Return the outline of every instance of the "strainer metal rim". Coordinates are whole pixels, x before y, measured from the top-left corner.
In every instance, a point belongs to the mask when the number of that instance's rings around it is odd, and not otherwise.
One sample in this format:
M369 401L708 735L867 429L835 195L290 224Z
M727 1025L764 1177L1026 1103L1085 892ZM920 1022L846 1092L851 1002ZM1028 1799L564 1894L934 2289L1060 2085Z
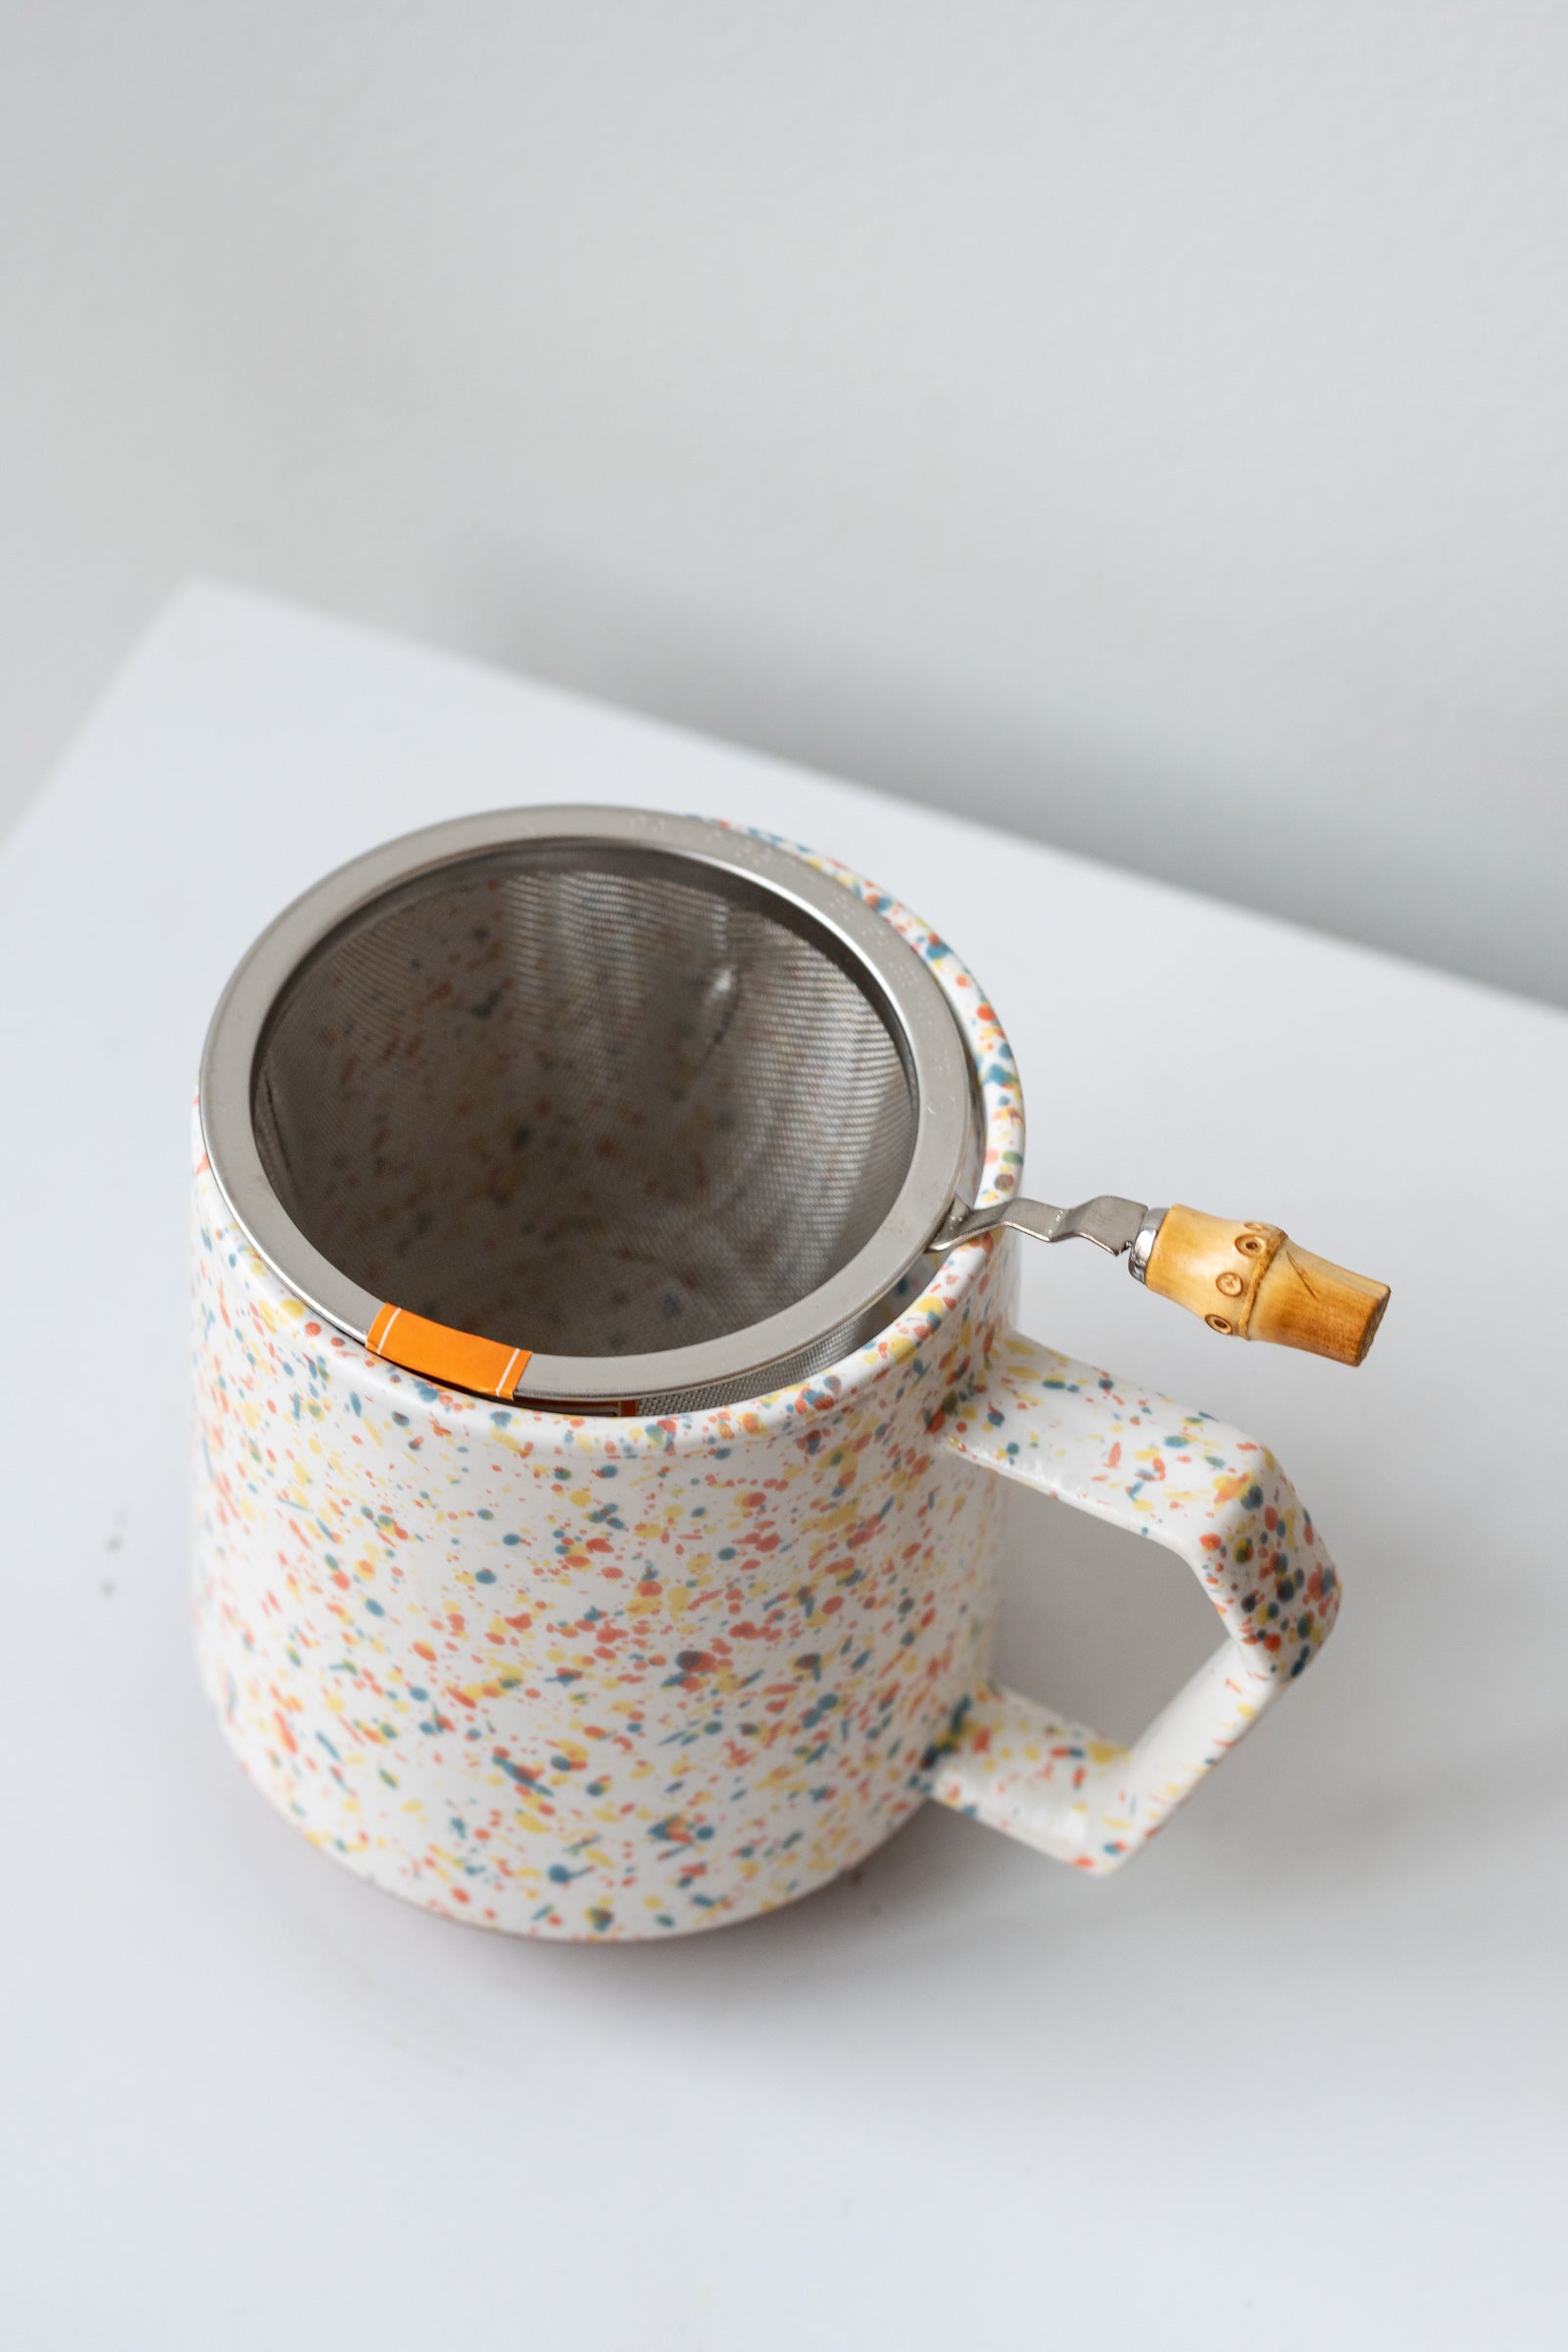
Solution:
M364 1344L384 1302L325 1258L290 1217L265 1171L252 1124L253 1073L270 1013L298 967L338 929L393 891L486 855L531 844L601 844L697 861L787 902L831 935L899 1028L914 1092L917 1124L909 1165L890 1211L864 1246L825 1282L781 1311L732 1333L681 1348L621 1356L532 1355L515 1390L515 1402L576 1400L595 1404L699 1389L768 1370L884 1299L926 1249L956 1198L972 1139L974 1112L969 1053L941 985L919 956L879 912L788 849L718 822L633 808L566 804L493 811L440 823L391 840L328 873L280 912L240 960L213 1014L202 1056L198 1104L204 1146L219 1192L260 1256L308 1308Z

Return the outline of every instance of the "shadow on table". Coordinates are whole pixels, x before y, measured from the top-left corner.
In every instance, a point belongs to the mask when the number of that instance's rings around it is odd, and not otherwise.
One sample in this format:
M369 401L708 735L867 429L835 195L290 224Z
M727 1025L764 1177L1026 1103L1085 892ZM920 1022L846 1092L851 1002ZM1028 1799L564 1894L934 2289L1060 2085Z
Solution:
M705 1949L701 1978L801 1970L817 1981L885 1961L891 1944L908 1958L980 1945L993 1953L1015 1938L1113 1950L1128 1936L1230 1916L1241 1902L1252 1918L1295 1917L1331 1892L1337 1905L1397 1901L1399 1884L1426 1870L1434 1838L1455 1851L1479 1846L1503 1808L1560 1805L1568 1763L1554 1726L1502 1746L1469 1740L1444 1693L1462 1693L1481 1718L1505 1703L1484 1697L1489 1684L1508 1690L1509 1662L1493 1618L1480 1619L1474 1590L1446 1594L1431 1568L1420 1570L1420 1611L1412 1617L1413 1563L1401 1565L1390 1540L1344 1633L1237 1754L1203 1784L1159 1840L1111 1881L1091 1881L934 1805L923 1808L882 1848L832 1886L762 1919L671 1944L614 1946L615 1960L659 1983L690 1972L694 1941ZM1044 1531L1038 1497L1016 1494L1000 1580L997 1668L1001 1678L1117 1739L1134 1737L1216 1644L1213 1610L1181 1564L1129 1537L1061 1508ZM1053 1548L1049 1574L1041 1575L1034 1553L1045 1534Z

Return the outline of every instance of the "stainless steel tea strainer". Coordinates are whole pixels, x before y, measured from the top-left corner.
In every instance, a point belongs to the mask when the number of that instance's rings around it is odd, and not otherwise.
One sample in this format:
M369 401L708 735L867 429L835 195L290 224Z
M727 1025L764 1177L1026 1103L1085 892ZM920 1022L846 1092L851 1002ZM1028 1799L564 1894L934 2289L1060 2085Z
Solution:
M1104 1196L1068 1209L1022 1200L971 1210L983 1147L978 1097L965 1045L934 974L880 914L790 852L713 822L626 809L562 807L508 811L448 822L383 846L327 876L279 916L244 958L216 1010L203 1056L199 1112L218 1187L259 1253L312 1309L381 1355L433 1380L544 1407L662 1412L736 1400L808 1377L886 1326L922 1289L933 1257L1002 1225L1126 1253L1136 1279L1200 1313L1214 1329L1361 1361L1389 1292L1295 1248L1281 1231Z

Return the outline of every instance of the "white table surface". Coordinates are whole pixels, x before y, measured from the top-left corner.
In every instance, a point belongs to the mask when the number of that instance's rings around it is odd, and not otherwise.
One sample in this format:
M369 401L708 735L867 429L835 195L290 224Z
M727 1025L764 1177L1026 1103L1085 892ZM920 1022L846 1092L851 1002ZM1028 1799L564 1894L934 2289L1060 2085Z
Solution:
M179 2347L930 2347L1537 2346L1568 2341L1564 2180L1568 1651L1562 1568L1567 1022L1554 1012L256 598L204 588L178 601L111 692L0 864L5 1684L0 1715L0 2332L8 2346ZM581 798L756 819L838 853L927 912L981 972L1011 1029L1031 1107L1030 1190L1069 1200L1102 1188L1266 1217L1395 1286L1386 1328L1361 1373L1218 1342L1089 1250L1026 1250L1026 1326L1252 1428L1277 1447L1342 1564L1348 1600L1323 1660L1144 1858L1100 1886L930 1807L853 1879L764 1922L655 1947L541 1947L456 1929L373 1892L308 1848L242 1781L206 1715L187 1649L186 1112L207 1014L233 961L277 906L332 863L412 825L482 807ZM1127 1733L1213 1640L1207 1608L1174 1563L1052 1511L1050 1572L1033 1571L1049 1506L1013 1495L999 1661L1009 1680Z

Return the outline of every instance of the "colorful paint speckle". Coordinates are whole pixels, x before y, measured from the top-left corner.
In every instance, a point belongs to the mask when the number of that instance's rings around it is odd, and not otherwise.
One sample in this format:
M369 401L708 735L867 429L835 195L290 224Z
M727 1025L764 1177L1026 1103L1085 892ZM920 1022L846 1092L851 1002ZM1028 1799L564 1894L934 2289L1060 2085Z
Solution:
M984 1391L956 1403L944 1432L959 1455L1082 1508L1177 1554L1194 1571L1219 1614L1228 1641L1132 1748L1121 1747L994 1684L976 1691L940 1745L933 1795L1091 1873L1110 1872L1153 1835L1202 1777L1311 1661L1333 1626L1340 1603L1339 1577L1303 1508L1270 1451L1238 1431L1009 1333L998 1344Z
M219 1194L198 1143L195 1188L196 1631L201 1674L231 1746L256 1784L317 1845L376 1884L455 1919L541 1936L610 1939L687 1932L763 1912L823 1884L882 1842L929 1793L1093 1870L1110 1868L1145 1838L1317 1646L1334 1619L1335 1575L1273 1459L1244 1438L1035 1348L1010 1333L1011 1245L991 1240L951 1253L908 1313L831 1372L754 1402L643 1421L536 1413L431 1387L317 1320L249 1249ZM994 1469L1155 1536L1200 1575L1231 1636L1220 1660L1131 1752L1107 1747L990 1682L993 1525L1000 1491ZM979 1078L985 1124L984 1201L1015 1190L1023 1162L1022 1105L1011 1055L991 1006L947 946L906 910L827 859L811 859L884 913L931 964L959 1018Z

